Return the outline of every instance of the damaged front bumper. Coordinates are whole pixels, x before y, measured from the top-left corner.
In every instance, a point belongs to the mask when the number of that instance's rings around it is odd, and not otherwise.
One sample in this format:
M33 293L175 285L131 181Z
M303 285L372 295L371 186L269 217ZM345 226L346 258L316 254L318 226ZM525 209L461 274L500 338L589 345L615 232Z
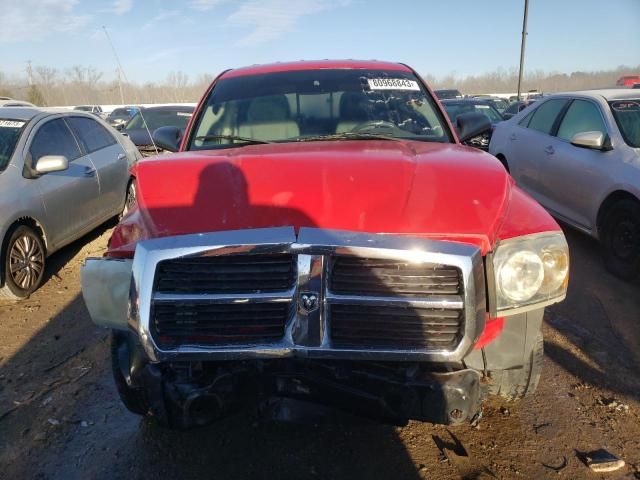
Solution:
M296 358L222 362L191 362L164 364L145 363L143 353L138 355L121 356L121 369L128 373L127 380L130 387L145 392L150 401L150 412L163 424L180 430L209 424L241 409L258 407L259 411L269 410L276 404L292 400L314 406L310 411L316 413L321 406L386 423L404 426L410 419L441 424L459 424L471 421L480 409L483 396L480 373L469 368L446 372L431 371L428 365L418 364L296 359ZM131 358L134 364L129 364L127 358Z

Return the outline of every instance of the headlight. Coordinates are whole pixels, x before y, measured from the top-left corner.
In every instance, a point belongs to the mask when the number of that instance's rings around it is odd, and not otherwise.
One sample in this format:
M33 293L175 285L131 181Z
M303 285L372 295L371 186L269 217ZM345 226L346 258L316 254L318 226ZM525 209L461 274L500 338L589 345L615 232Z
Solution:
M492 257L492 262L495 291L495 313L502 315L516 313L541 307L562 300L566 294L569 268L569 255L567 243L562 232L548 232L505 240L499 244Z

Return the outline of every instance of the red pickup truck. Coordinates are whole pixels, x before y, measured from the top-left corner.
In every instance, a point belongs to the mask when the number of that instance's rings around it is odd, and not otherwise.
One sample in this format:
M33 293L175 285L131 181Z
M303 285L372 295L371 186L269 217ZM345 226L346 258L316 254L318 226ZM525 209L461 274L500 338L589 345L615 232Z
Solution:
M87 259L82 270L82 293L94 322L113 330L112 352L113 374L122 400L132 412L155 417L162 425L182 429L208 423L244 406L273 401L314 402L400 424L412 419L449 424L469 422L480 410L483 399L492 393L517 399L536 390L543 353L541 328L544 306L563 300L568 282L568 247L559 226L538 204L516 186L497 158L461 144L491 128L484 114L458 115L454 129L433 93L416 72L402 64L371 61L321 61L272 64L225 71L216 78L200 102L186 131L166 126L152 133L158 146L175 153L143 159L132 170L137 204L114 230L105 257Z

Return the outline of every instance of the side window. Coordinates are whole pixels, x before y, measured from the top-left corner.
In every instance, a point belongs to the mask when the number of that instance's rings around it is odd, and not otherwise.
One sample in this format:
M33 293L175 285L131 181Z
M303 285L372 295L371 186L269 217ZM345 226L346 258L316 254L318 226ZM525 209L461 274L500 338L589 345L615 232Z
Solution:
M607 132L601 115L598 107L591 102L583 100L575 100L570 106L565 115L559 128L557 137L570 141L575 134L584 132L593 131L602 132L605 136Z
M63 155L70 161L80 157L81 153L77 143L71 132L62 118L58 118L48 122L38 129L32 142L29 151L32 157L34 163L40 158L46 155Z
M558 115L569 100L563 99L552 99L541 104L533 113L533 115L529 123L528 127L546 134L550 134L552 130L555 121Z
M529 126L529 123L532 117L535 112L535 110L529 113L518 122L519 125L526 128Z
M82 144L87 153L91 153L116 143L116 139L101 125L93 119L82 117L67 117L66 120Z

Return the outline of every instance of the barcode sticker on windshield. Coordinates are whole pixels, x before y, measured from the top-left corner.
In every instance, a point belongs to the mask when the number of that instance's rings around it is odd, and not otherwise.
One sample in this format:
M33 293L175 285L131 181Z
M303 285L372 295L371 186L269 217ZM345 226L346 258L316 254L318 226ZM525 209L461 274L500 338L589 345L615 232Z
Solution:
M405 90L420 91L420 87L416 81L400 78L376 78L372 79L368 79L368 84L371 90Z
M640 110L640 101L630 100L622 100L620 101L615 101L610 104L612 109L616 111L625 112L631 111L635 112Z
M24 121L4 120L0 120L0 128L21 128L25 123Z
M177 112L177 116L186 117L191 117L192 115L192 113L188 112Z

